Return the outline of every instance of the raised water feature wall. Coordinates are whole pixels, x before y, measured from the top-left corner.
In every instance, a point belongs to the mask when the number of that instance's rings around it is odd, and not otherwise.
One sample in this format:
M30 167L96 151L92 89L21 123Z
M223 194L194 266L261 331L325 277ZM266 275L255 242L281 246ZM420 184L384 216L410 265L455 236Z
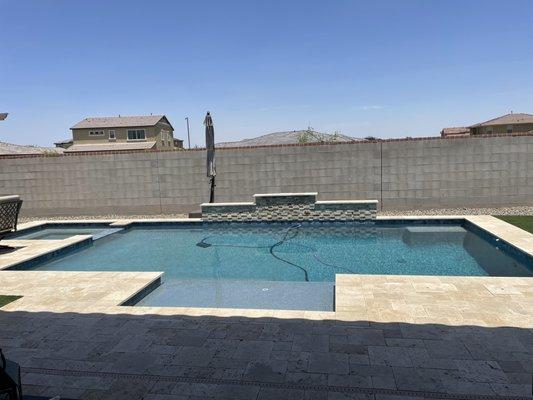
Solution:
M205 203L201 205L203 221L211 222L272 221L363 221L376 219L378 200L372 200L316 201L318 193L290 193L258 194L254 195L254 202L236 203Z
M533 135L511 135L506 137L432 138L334 144L317 144L227 149L217 150L217 182L215 202L248 202L254 193L319 192L319 200L350 199L378 199L381 209L395 209L533 205ZM115 153L54 156L0 156L0 195L19 194L23 200L22 215L50 216L55 215L149 214L199 211L201 204L209 200L209 182L205 169L205 150Z

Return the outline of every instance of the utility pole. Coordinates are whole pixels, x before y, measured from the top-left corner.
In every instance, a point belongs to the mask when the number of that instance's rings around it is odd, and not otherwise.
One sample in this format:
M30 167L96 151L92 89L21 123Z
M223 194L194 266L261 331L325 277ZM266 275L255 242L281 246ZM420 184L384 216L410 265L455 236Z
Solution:
M190 143L190 139L189 122L189 118L187 117L185 117L186 122L187 126L188 145L189 150L191 147Z

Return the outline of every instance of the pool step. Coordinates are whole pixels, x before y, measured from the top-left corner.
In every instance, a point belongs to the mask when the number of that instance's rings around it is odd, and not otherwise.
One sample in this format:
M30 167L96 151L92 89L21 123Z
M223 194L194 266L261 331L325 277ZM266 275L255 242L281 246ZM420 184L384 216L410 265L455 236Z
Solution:
M334 282L256 281L210 280L190 280L164 279L163 284L136 304L136 306L152 306L163 307L168 306L185 307L263 309L301 310L318 311L334 311Z
M97 233L93 234L93 240L97 240L105 237L110 235L124 230L124 228L109 228Z

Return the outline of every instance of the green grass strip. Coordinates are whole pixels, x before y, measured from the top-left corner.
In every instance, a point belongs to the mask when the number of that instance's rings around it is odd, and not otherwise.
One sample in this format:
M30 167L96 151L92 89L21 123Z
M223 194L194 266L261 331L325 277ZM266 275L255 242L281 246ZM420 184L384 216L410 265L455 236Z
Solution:
M0 308L22 297L23 296L16 296L4 295L0 295Z
M518 227L531 233L533 233L533 216L495 216L498 218L509 223Z

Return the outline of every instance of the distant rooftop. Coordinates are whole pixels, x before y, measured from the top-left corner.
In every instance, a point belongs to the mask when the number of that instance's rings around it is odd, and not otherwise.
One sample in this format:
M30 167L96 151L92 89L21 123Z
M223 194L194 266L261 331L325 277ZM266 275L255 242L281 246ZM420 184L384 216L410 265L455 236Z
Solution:
M19 145L0 141L0 155L25 154L53 154L51 153L59 154L63 153L63 149L59 148L54 148L44 147L29 145Z
M145 116L127 116L105 117L94 117L86 118L74 125L71 129L105 128L135 127L146 126L155 126L163 117L169 125L170 123L164 115L149 115Z
M146 142L117 143L105 143L83 144L75 144L64 150L65 153L88 152L111 151L139 150L146 150L151 149L155 147L156 143L155 141L148 141Z
M443 128L441 132L441 136L443 137L454 136L469 136L470 134L470 129L467 127L449 127L447 128Z
M533 115L525 113L511 113L487 121L472 125L469 127L475 127L497 125L518 124L529 123L533 123Z
M248 147L274 145L306 143L335 142L350 142L362 140L339 134L328 134L310 130L297 130L293 131L287 131L271 133L254 138L244 139L240 141L217 143L216 147Z
M53 143L56 145L72 143L73 141L73 139L64 139L66 140L61 140Z

